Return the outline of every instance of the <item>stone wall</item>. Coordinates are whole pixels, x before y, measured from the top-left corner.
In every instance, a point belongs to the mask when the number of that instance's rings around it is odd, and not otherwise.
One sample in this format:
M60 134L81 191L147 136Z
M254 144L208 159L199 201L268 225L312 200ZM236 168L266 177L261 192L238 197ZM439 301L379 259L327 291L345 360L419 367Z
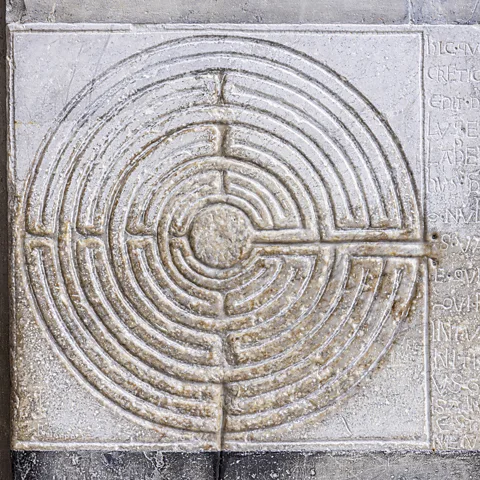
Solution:
M21 452L13 454L14 478L28 480L62 478L94 478L107 479L138 478L172 480L189 479L261 480L273 478L295 480L317 479L344 480L352 477L367 480L391 478L397 480L467 480L480 476L478 455L461 453L436 455L425 453L328 454L323 453L215 454L140 453L126 452L83 452L75 453ZM169 23L331 24L420 25L427 24L476 25L480 18L480 5L478 0L353 0L301 0L297 2L282 0L276 2L260 1L207 0L203 2L176 0L165 2L150 0L131 1L115 0L78 2L74 0L7 0L5 23L42 23L46 24L91 22L96 23L158 24ZM2 173L0 177L0 225L5 226L0 231L0 392L0 479L9 480L11 469L9 458L10 420L8 337L8 300L11 289L8 285L7 226L8 208L6 194L7 134L5 100L0 106L1 130ZM6 98L7 78L3 67L0 86L0 95ZM6 47L5 30L2 28L1 45L4 58Z

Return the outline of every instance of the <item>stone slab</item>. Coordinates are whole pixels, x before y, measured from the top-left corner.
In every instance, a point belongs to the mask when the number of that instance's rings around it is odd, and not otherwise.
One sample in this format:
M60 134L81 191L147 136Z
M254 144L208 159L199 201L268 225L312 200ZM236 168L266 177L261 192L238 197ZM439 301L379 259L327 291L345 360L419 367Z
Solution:
M14 418L13 447L19 450L381 450L479 450L479 380L480 244L479 110L480 46L476 27L210 26L41 25L10 25L10 143L9 176L12 240Z
M40 480L55 478L61 472L69 480L123 480L127 478L139 478L146 480L342 480L472 480L480 476L480 459L478 454L459 453L446 455L422 453L350 453L334 454L326 452L310 452L284 453L276 452L238 453L226 452L220 457L214 454L150 452L146 454L131 452L13 452L13 463L18 480Z
M274 9L268 0L253 1L249 0L238 2L231 0L206 0L193 3L189 0L173 0L169 1L145 0L134 2L123 0L88 0L80 3L73 0L7 0L7 22L43 22L47 23L64 22L84 22L169 23L353 23L376 24L409 22L409 7L408 0L390 0L386 3L382 0L301 0L297 3L286 0L276 0Z
M194 5L186 0L174 0L167 2L161 2L157 0L144 0L134 3L122 0L90 1L79 3L72 0L7 0L6 5L8 22L43 22L47 23L68 22L76 22L163 23L298 23L387 24L464 24L473 25L479 22L480 11L479 4L474 0L391 0L387 2L380 0L344 0L340 1L328 0L304 0L294 3L283 0L276 3L273 9L268 1L253 1L235 2L231 0L198 2Z
M476 153L479 146L480 133L478 126L480 66L478 59L479 46L477 28L444 27L429 30L426 39L425 87L426 93L426 186L428 230L434 246L430 261L430 322L432 389L432 419L434 445L441 450L462 449L471 450L479 448L478 408L479 368L480 348L478 322L480 307L479 249L480 199L479 158Z
M413 29L276 26L104 26L10 25L11 196L13 249L14 317L14 449L129 449L198 450L430 448L430 431L427 303L427 254L423 208L423 32Z
M70 480L120 480L131 479L154 480L216 480L217 455L212 453L187 453L141 452L87 452L83 451L61 452L30 452L13 452L12 459L15 480L41 480L63 478Z
M344 0L340 1L328 0L304 0L294 3L283 0L276 3L273 9L268 1L254 2L250 0L235 2L231 0L197 2L194 6L188 0L174 0L167 2L161 2L157 0L144 0L134 3L121 0L109 0L98 2L91 0L79 4L73 0L7 0L6 5L8 22L38 22L51 23L64 22L73 23L77 22L162 23L298 23L385 24L464 24L473 25L479 22L480 10L477 0L391 0L387 2L380 0Z
M423 24L461 24L474 25L478 23L480 19L480 4L475 0L444 0L440 1L436 0L411 0L411 19L412 23Z
M268 480L272 479L279 480L435 480L472 480L478 478L480 474L480 460L478 454L469 454L461 453L453 455L444 455L420 453L382 453L378 452L366 454L356 453L338 454L326 452L316 453L297 453L282 454L272 453L244 454L226 454L223 480Z

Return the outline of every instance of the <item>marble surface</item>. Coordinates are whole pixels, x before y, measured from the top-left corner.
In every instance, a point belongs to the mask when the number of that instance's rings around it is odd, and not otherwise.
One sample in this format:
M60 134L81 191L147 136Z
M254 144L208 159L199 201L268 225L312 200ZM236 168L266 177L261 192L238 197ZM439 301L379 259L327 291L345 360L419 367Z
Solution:
M478 353L480 179L478 175L479 45L477 27L428 27L428 23L475 24L479 9L475 2L418 2L393 3L387 14L384 3L328 6L310 3L294 10L282 4L274 13L263 4L214 10L213 5L191 11L177 3L167 9L147 4L133 7L115 2L81 8L67 2L8 2L9 21L47 23L11 25L9 63L11 70L9 172L11 230L13 242L13 428L14 468L19 479L53 478L62 469L73 478L124 478L134 472L147 478L245 479L364 478L396 478L404 480L469 479L478 477ZM161 26L55 24L68 21L115 22L411 23L402 27L362 26ZM262 291L262 275L225 280L221 275L249 265L261 272L277 269L276 280ZM317 328L322 308L313 295L326 278L326 331L300 323L313 310ZM366 303L386 312L391 299L391 314L367 316L361 326L355 320ZM206 189L196 194L205 204L193 211L184 200L201 181ZM147 192L156 192L156 221L145 212ZM325 337L332 347L313 359L304 352L317 348ZM3 402L2 429L4 446L8 439L8 402ZM135 159L135 169L123 176L117 160ZM164 54L173 62L166 73L155 67ZM9 464L4 447L0 478L8 478ZM196 277L179 268L178 259L195 268ZM152 141L170 128L168 145ZM165 276L148 283L148 268ZM315 162L333 158L334 171ZM222 449L249 451L228 454L206 453ZM128 141L142 129L142 144ZM8 370L0 385L8 395ZM170 110L178 117L157 123ZM339 452L333 454L300 452L327 449ZM252 453L259 449L284 450L280 453ZM154 297L159 285L166 298ZM182 72L200 71L189 79ZM390 453L358 453L381 449ZM179 454L167 450L195 451Z
M14 246L14 448L82 448L231 449L430 448L427 300L427 260L431 245L425 237L423 185L422 33L412 29L269 27L102 27L11 26L11 142L10 185Z
M151 23L304 23L368 23L372 24L401 23L408 21L412 9L407 0L389 0L388 5L382 0L302 0L298 2L291 2L287 0L276 0L274 9L268 0L244 0L240 2L231 0L206 0L199 2L184 0L177 0L166 2L155 0L142 0L135 2L123 0L105 0L101 1L89 0L80 3L73 0L8 0L7 5L8 22L43 22L47 23L66 22L102 22Z
M141 0L137 2L129 2L125 0L105 0L101 2L90 0L80 3L73 0L8 0L6 4L7 22L40 22L51 23L64 22L71 23L75 22L166 23L304 23L379 24L474 24L478 22L480 14L479 3L475 0L390 0L386 2L382 0L301 0L297 2L282 0L275 2L275 8L270 7L272 2L247 0L236 2L232 0L208 0L195 3L185 0L173 0L169 2L160 2L156 0Z

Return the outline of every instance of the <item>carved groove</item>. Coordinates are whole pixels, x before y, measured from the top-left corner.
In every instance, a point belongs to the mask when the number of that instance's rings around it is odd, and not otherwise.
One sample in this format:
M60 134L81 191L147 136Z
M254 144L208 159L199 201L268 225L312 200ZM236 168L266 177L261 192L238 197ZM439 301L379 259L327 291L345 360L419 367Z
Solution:
M92 387L124 410L154 425L192 432L224 432L236 439L322 411L342 400L376 366L390 346L409 309L419 273L415 250L399 259L375 241L416 242L420 240L420 220L413 180L398 138L366 98L336 72L300 53L265 41L229 36L198 36L155 46L114 66L83 89L63 111L40 147L25 199L25 262L32 293L46 328L64 356ZM367 254L357 242L373 242Z

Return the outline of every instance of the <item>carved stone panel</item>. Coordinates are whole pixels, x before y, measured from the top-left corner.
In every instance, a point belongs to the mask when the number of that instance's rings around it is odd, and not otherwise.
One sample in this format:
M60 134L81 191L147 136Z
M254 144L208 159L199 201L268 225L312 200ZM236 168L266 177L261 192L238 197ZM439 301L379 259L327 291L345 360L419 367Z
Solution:
M11 96L10 181L13 244L14 326L14 447L23 449L76 448L236 449L333 448L427 448L431 446L427 257L430 253L425 223L424 104L424 34L420 30L383 28L226 27L30 26L13 26L10 35Z
M429 239L434 247L429 261L430 279L430 323L432 378L432 415L434 430L433 444L437 450L480 450L480 444L480 262L480 74L480 42L475 28L455 29L442 27L429 30L425 44L426 60L425 68L426 96L426 193L428 200L427 218L429 229Z

